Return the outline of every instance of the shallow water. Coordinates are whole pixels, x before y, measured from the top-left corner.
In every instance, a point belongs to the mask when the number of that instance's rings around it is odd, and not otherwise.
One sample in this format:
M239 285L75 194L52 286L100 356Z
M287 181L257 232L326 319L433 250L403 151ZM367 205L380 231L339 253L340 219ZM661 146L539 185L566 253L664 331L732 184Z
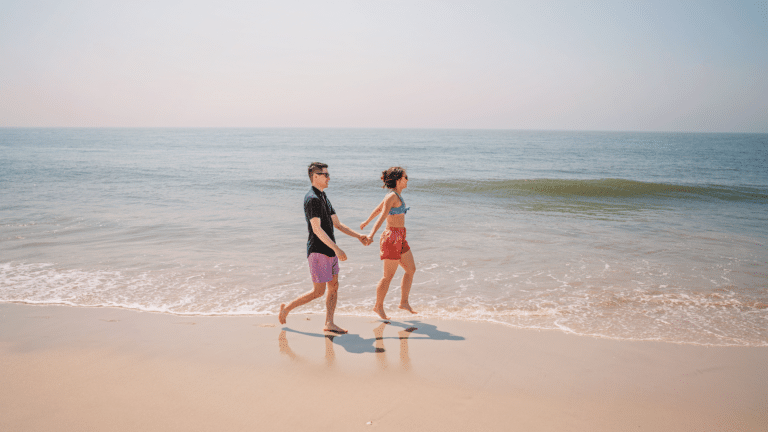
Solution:
M278 306L310 288L305 249L307 232L301 205L309 184L305 166L316 159L330 164L331 182L327 192L342 221L355 230L382 198L379 173L391 164L407 167L410 181L404 197L410 207L406 224L417 267L410 303L425 316L497 322L516 327L554 329L604 337L713 345L768 346L768 134L698 134L424 130L242 129L0 129L0 302L112 306L180 314L274 314ZM365 247L337 231L337 239L350 258L342 264L338 315L369 315L381 267L376 246ZM392 286L386 307L397 316L398 282ZM323 313L324 303L317 301L298 311Z

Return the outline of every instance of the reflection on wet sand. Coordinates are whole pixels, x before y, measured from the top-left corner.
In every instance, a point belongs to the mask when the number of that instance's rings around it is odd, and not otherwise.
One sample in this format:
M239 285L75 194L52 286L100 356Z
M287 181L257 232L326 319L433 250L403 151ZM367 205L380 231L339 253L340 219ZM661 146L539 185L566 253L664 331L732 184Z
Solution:
M278 338L280 353L288 357L294 361L305 361L302 357L297 355L290 347L288 343L286 330L282 330ZM325 334L325 358L326 366L331 367L335 364L335 353L333 343L333 339L337 336Z
M383 342L383 332L388 322L383 322L373 330L375 341L375 350L377 363L379 368L383 370L387 369L388 365Z
M335 366L335 345L341 345L347 352L356 354L371 353L375 355L376 363L379 369L384 370L389 368L384 339L396 339L392 337L385 337L384 333L387 326L403 327L396 335L399 342L400 366L402 370L409 371L412 366L409 351L409 339L418 340L422 339L441 340L464 340L463 337L439 330L433 325L413 320L405 322L387 321L374 321L380 323L373 331L373 338L368 339L353 333L341 335L304 332L285 327L281 332L278 339L281 354L288 356L292 361L305 361L302 357L295 354L288 344L287 331L308 336L325 338L325 362L327 367ZM412 334L418 335L412 338Z
M288 344L285 329L280 334L278 340L280 349L280 353L289 357L293 361L304 360L295 354Z
M325 334L325 349L326 347L325 358L326 366L330 368L335 364L335 353L333 345L333 341L336 336L334 335L329 335Z
M418 329L415 327L410 327L410 328L397 332L400 340L400 354L401 366L403 370L410 370L411 364L408 348L408 339L411 333Z
M388 368L388 363L384 346L383 338L384 329L392 322L385 321L373 330L375 339L375 344L374 344L377 361L377 363L380 369L384 370ZM398 338L400 342L400 363L402 369L408 371L411 367L411 362L408 349L408 339L412 332L418 329L415 327L410 327L404 330L403 330L398 333Z

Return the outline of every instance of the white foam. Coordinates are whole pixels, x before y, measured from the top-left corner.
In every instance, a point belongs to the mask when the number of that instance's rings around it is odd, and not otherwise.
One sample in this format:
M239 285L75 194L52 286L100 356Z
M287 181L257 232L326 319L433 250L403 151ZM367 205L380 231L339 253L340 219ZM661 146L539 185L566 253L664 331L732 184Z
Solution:
M767 301L745 297L743 293L727 287L721 287L714 291L696 291L669 284L659 284L649 279L636 280L635 284L611 283L612 271L594 279L592 274L540 271L484 274L471 266L461 267L445 265L421 270L411 291L411 304L421 312L418 316L400 314L391 304L397 301L399 287L393 282L386 307L398 316L422 319L440 318L499 323L517 328L552 329L576 334L619 339L650 340L711 345L768 346L768 332L765 324L768 319ZM1 263L0 268L0 302L13 302L94 307L115 307L181 315L272 315L285 302L308 290L310 285L306 268L297 265L286 274L278 276L254 273L252 278L232 277L227 268L218 272L200 271L190 268L137 272L102 269L88 270L65 268L49 263ZM374 298L373 282L378 276L378 269L361 267L348 271L337 308L337 315L370 316ZM302 313L324 313L324 302L316 301L302 307Z

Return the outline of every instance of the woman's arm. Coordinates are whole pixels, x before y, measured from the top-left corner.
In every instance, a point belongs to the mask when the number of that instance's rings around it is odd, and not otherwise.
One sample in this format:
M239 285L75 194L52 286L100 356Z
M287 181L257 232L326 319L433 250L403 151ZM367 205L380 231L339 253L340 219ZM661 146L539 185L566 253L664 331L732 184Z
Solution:
M384 203L384 199L373 211L367 220L360 224L360 228L361 230L365 228L373 219L381 210Z
M371 242L368 242L368 238L364 234L358 233L353 230L342 223L341 223L336 214L332 214L332 219L334 227L340 231L350 236L357 238L362 244L367 246Z
M380 215L377 221L368 236L368 240L372 241L374 236L376 232L381 226L388 215L390 210L393 206L394 200L398 199L396 198L394 193L389 193L384 199L377 209L381 208Z

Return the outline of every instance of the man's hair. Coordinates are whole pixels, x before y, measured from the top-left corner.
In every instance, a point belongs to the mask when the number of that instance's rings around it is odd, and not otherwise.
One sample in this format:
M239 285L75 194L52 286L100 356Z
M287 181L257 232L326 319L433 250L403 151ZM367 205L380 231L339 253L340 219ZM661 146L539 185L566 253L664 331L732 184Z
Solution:
M315 173L319 172L328 167L328 165L320 162L312 162L308 167L308 174L310 181L311 182L312 182L313 176Z
M384 182L384 186L382 188L387 187L385 188L393 189L395 188L398 180L402 178L405 173L404 169L400 167L390 167L390 168L382 172L381 180Z

